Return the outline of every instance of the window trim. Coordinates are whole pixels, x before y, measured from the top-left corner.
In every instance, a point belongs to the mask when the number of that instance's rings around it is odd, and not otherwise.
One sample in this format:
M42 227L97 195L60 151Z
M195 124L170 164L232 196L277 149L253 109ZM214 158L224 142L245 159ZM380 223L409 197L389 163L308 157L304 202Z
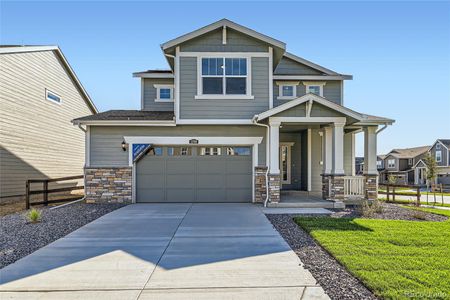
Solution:
M305 86L305 94L308 94L308 92L307 92L310 86L319 86L319 95L317 96L323 97L323 88L326 84L326 82L311 82L303 81L303 83Z
M439 163L440 162L442 162L442 150L436 150L435 155L435 161ZM439 160L437 159L438 157L437 153L438 154L439 152Z
M217 53L205 55L197 55L197 93L194 97L194 99L199 100L215 100L219 99L236 100L251 100L255 98L252 94L252 87L251 83L252 79L251 55L244 55L241 53L227 53L217 52ZM226 90L225 84L223 82L223 94L203 94L203 82L202 78L204 77L202 74L202 58L223 58L224 60L227 58L241 58L246 59L247 70L246 81L246 94L237 95L235 94L229 95L225 94ZM226 78L225 71L224 69L224 75L220 78ZM234 77L240 77L244 78L244 75L236 76ZM205 77L214 77L214 75L212 76L205 75Z
M279 91L278 95L277 100L292 100L296 98L297 98L297 85L300 83L297 81L277 81L276 83L279 87ZM283 96L282 91L283 93L283 87L285 86L292 86L293 88L293 96Z
M393 159L388 159L387 162L387 167L390 168L395 168L396 163L395 162L395 158L391 158ZM390 163L390 161L393 161L393 164Z
M157 102L164 102L169 103L174 102L174 85L172 84L155 84L153 85L156 90L156 97L154 101ZM170 99L161 99L160 96L160 90L163 89L170 89L171 97Z
M414 165L414 158L409 158L408 161L408 165Z
M61 96L58 94L46 88L45 89L45 99L53 103L60 105L62 105L63 100ZM52 99L48 97L48 94L50 93L58 97L59 97L60 101L59 102Z
M441 145L442 144L438 143L436 145L436 150L441 150Z
M279 160L280 174L281 184L291 184L292 179L291 174L292 170L292 163L291 159L292 151L292 147L294 144L294 142L280 142L279 145L279 153L280 155ZM283 170L281 158L282 151L281 150L282 147L286 147L287 151L287 168L286 172L287 176L287 180L283 180L282 176Z

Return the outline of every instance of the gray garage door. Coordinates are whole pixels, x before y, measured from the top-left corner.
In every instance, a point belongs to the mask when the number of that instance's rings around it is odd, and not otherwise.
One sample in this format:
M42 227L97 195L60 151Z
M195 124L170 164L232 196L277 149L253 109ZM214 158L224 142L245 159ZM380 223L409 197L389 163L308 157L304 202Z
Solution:
M252 158L251 147L215 146L177 147L155 146L136 163L136 202L252 202Z

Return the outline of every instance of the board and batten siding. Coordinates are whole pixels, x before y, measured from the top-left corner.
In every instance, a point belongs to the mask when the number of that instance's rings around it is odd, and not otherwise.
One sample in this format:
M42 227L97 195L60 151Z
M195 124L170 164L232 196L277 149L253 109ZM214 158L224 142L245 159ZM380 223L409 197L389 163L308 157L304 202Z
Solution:
M155 100L157 97L157 90L154 85L156 84L163 85L174 85L174 80L172 79L143 78L141 82L142 87L142 110L155 111L174 111L174 102L156 102Z
M251 57L251 88L254 99L247 99L243 100L233 99L195 99L197 92L197 57L180 57L180 119L251 119L254 115L265 111L269 109L269 61L268 57Z
M82 95L57 55L54 51L35 52L6 54L0 54L0 109L1 113L0 126L0 197L23 195L25 191L25 183L27 179L39 179L60 177L83 174L85 134L77 127L72 125L71 120L78 117L92 114ZM58 104L47 100L45 94L45 88L61 96L62 103Z
M265 137L266 131L264 127L237 125L230 125L226 126L214 125L209 126L193 125L181 125L174 127L127 127L105 126L90 126L90 167L111 167L128 166L128 151L123 151L121 146L124 136L168 136L172 137L181 136L189 136L201 138L203 136L220 136L229 137L240 136L263 137L262 143L258 145L258 165L265 165L266 155Z
M335 80L333 81L323 81L327 83L323 87L323 97L332 102L342 105L342 95L341 90L342 88L341 81ZM283 84L281 80L274 80L273 87L273 95L274 107L281 105L288 102L292 100L286 100L278 99L279 95L279 85ZM306 87L303 82L307 83L307 81L300 81L296 88L296 94L298 98L306 94Z

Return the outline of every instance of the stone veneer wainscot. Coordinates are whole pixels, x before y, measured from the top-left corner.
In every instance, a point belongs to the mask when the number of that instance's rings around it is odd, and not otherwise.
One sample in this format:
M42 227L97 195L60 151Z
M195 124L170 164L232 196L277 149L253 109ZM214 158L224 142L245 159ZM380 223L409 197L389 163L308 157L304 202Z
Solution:
M85 168L85 180L86 202L89 203L132 203L132 167L116 167L102 168L98 168Z

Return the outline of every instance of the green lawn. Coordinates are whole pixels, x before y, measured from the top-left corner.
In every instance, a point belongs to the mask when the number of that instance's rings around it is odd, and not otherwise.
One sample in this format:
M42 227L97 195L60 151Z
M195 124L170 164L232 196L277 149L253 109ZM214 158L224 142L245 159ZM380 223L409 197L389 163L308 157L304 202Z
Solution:
M307 231L330 253L354 275L364 282L375 294L387 299L450 299L450 221L440 222L425 222L386 220L381 220L317 217L299 217L295 219L296 223ZM438 213L450 216L450 211L420 208L423 210Z
M414 198L411 199L413 200L397 199L393 203L392 198L391 196L389 203L406 204L410 204L415 203L416 199ZM446 203L442 203L440 199L436 199L439 200L435 203L434 203L434 199L432 200L429 199L428 204L429 205L431 205L435 204L435 206L437 206L450 207L450 204ZM387 202L387 198L385 197L379 197L378 200ZM427 202L425 201L421 201L422 206L423 205L427 205Z

